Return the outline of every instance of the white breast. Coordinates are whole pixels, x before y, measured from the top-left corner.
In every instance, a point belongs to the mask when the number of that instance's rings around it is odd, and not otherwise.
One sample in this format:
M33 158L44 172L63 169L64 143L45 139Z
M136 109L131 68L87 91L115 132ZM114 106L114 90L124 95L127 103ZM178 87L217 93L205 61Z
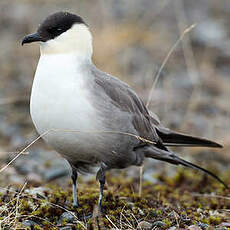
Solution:
M97 112L89 100L90 96L89 88L90 88L88 84L92 83L89 72L78 59L78 58L71 54L59 54L57 55L42 55L39 61L32 89L30 106L31 116L37 131L41 134L49 130L56 130L48 133L44 138L46 141L58 151L63 154L72 154L76 152L82 152L83 155L90 147L88 131L95 131L101 128L100 119L97 119ZM81 158L85 156L77 156ZM81 144L85 142L87 144Z

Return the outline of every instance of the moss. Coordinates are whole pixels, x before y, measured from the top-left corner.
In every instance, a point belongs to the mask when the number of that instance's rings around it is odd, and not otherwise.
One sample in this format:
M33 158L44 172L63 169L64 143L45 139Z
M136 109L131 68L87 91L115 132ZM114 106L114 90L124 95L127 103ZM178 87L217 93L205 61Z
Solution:
M157 210L156 212L157 216L162 215L162 210Z
M210 179L206 183L207 179L203 174L198 174L192 170L179 169L172 178L163 173L158 175L160 183L153 184L148 181L143 182L142 197L138 197L138 180L129 180L127 182L125 177L108 177L109 191L105 190L103 201L103 206L106 216L96 219L90 219L81 223L89 229L98 229L97 225L103 226L100 228L114 228L113 224L120 228L125 229L129 224L135 229L139 220L143 220L153 223L159 220L164 221L166 229L179 223L181 228L186 228L186 226L199 222L208 224L212 227L218 225L223 221L227 221L227 217L223 216L210 215L216 210L230 208L230 202L220 196L228 196L228 191L219 184ZM71 184L65 189L52 185L48 185L49 189L46 195L46 200L36 199L24 195L20 199L19 214L26 216L17 219L20 223L29 216L33 216L32 220L40 224L33 229L55 229L62 214L67 209L75 212L75 215L81 218L88 215L93 212L96 204L97 207L99 189L97 183L93 180L86 184L82 184L79 188L79 195L81 207L76 210L72 207L72 203ZM1 205L7 205L7 211L2 213L1 219L3 219L11 212L15 209L14 205L16 204L14 195L10 193L6 195L0 194ZM221 197L206 197L201 194L214 192ZM75 220L75 229L83 229L82 225ZM68 220L64 219L61 226L67 226ZM177 213L178 222L175 222L175 217L172 212ZM199 196L194 196L193 193L199 193ZM230 181L227 176L226 183ZM56 204L62 208L50 204Z
M42 227L38 225L34 225L34 230L42 230L43 228Z
M76 224L76 229L79 230L84 230L85 228L80 224Z
M165 223L165 228L169 229L167 228L171 227L172 224L171 221L167 218L162 221Z
M217 225L221 223L221 218L218 216L210 216L209 219L209 224L213 225Z

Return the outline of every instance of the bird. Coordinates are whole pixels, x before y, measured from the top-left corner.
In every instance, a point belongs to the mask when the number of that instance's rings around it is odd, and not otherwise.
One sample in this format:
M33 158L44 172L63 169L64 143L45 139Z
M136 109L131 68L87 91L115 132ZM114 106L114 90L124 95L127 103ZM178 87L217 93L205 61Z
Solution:
M49 15L39 26L35 33L25 36L22 41L22 45L35 42L40 42L40 57L35 74L31 92L30 107L31 118L37 131L50 146L69 162L72 170L71 176L72 180L73 208L79 207L77 192L77 180L79 173L96 173L96 178L99 182L100 188L98 203L99 210L102 211L102 204L103 192L106 179L106 171L113 169L122 169L132 166L141 166L146 158L150 158L203 171L213 177L227 188L227 184L213 173L178 156L174 151L170 150L170 146L182 146L189 147L198 146L219 148L223 146L210 140L173 131L163 126L156 115L149 111L141 99L130 86L117 78L98 69L92 61L93 47L93 40L89 27L81 17L73 13L61 11Z

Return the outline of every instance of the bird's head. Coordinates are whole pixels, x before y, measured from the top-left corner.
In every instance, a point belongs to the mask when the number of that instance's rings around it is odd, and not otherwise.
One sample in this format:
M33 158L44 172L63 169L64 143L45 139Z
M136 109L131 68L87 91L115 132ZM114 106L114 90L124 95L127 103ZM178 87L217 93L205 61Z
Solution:
M66 12L57 12L47 17L39 26L36 32L32 34L25 36L22 41L22 45L29 43L36 42L40 42L41 54L57 54L74 53L78 55L82 55L87 57L87 56L91 58L92 54L92 36L87 26L81 17L77 16L77 15Z

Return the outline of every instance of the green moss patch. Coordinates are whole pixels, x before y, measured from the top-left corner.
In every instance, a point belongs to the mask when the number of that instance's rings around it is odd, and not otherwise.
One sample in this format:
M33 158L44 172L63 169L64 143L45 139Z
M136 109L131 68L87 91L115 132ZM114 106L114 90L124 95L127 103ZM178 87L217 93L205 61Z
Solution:
M134 180L127 179L125 175L114 177L108 176L107 183L104 194L103 204L104 212L102 216L97 216L97 204L99 189L98 183L90 180L87 184L81 183L79 187L79 200L81 207L76 210L72 207L72 194L71 183L65 190L54 185L50 185L42 196L31 194L28 188L28 193L22 192L7 191L0 194L0 224L4 229L8 229L24 227L29 229L57 229L63 226L70 226L74 229L106 229L110 228L127 229L135 229L142 220L152 224L154 228L163 229L167 229L173 226L183 228L195 224L205 226L212 228L228 221L227 212L230 208L230 198L227 196L229 191L220 184L211 178L196 171L179 168L174 176L170 177L164 173L160 174L156 176L159 182L154 184L148 181L143 181L142 196L138 197L138 180ZM65 212L73 213L74 218L71 222L67 219L61 219L61 215ZM225 180L230 185L229 172L225 172L222 176ZM93 218L88 217L93 213ZM26 227L25 220L28 222Z

